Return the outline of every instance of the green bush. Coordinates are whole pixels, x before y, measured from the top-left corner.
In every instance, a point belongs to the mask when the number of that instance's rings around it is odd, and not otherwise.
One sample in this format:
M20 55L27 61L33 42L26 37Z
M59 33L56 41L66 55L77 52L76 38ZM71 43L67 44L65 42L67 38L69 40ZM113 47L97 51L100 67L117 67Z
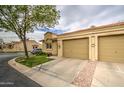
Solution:
M38 56L39 55L46 55L47 57L47 54L43 52L37 52L39 53L34 54Z

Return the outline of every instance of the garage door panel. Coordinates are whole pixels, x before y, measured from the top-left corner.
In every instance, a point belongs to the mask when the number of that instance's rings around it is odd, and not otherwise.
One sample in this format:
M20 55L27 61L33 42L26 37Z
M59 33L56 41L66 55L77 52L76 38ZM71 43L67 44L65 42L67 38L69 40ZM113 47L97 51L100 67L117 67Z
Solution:
M107 57L101 57L101 60L99 61L104 62L121 62L119 63L124 62L124 59L123 58L119 58Z
M115 36L110 36L100 37L98 38L99 42L98 41L99 47L99 54L98 52L99 56L99 60L101 61L114 62L124 62L124 35L117 35Z
M64 57L76 58L83 59L88 59L88 48L89 50L88 45L88 40L89 42L88 38L83 38L85 39L79 39L67 40L63 41L63 53Z

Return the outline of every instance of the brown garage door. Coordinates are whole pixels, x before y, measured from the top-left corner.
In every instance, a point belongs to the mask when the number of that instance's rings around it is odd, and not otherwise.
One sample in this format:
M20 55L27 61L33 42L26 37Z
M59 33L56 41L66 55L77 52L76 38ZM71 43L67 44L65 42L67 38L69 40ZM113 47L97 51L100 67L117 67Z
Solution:
M66 57L75 58L84 59L88 59L88 53L89 55L88 51L89 49L88 44L88 40L89 42L88 38L84 38L82 39L78 39L68 40L64 40L63 43L63 56Z
M98 41L99 45L99 59L100 61L115 62L124 62L124 35L117 35L115 36L111 36L99 37L99 43Z

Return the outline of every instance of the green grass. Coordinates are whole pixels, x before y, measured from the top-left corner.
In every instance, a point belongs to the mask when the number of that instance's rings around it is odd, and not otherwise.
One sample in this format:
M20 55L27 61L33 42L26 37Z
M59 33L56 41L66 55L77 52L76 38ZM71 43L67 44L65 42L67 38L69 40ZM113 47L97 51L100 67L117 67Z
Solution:
M40 55L38 56L32 56L27 59L28 58L22 57L16 58L16 62L20 63L29 67L33 67L37 65L42 64L51 60L53 60L49 58L48 59L46 55Z

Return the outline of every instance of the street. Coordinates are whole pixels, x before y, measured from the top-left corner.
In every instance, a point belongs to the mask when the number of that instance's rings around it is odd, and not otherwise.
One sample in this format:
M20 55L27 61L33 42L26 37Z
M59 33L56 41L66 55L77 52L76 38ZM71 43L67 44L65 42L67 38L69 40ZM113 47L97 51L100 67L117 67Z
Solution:
M14 69L8 65L8 61L13 58L20 55L19 53L0 53L0 87L40 87L40 85L36 83L19 72Z

